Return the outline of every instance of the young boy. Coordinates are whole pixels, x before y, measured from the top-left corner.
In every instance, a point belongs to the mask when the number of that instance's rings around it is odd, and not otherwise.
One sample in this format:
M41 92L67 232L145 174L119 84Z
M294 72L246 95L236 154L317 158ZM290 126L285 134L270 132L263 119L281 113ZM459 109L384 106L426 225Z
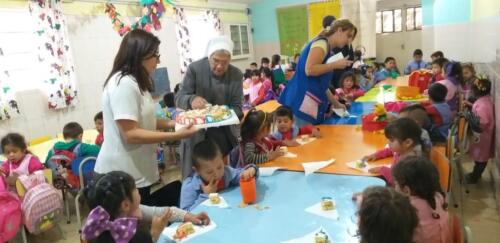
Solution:
M269 58L265 57L264 56L261 60L261 64L260 71L261 71L265 68L270 68L270 62Z
M422 60L423 56L423 53L421 49L415 49L413 53L413 60L408 63L404 71L405 74L409 74L414 71L426 68L426 67L428 64L424 61Z
M273 140L281 141L282 145L287 146L296 146L301 145L294 140L298 136L302 135L309 134L314 137L321 137L320 130L312 125L307 125L299 128L298 126L294 125L293 114L290 108L286 106L280 106L275 112L276 123L278 131L270 135Z
M194 173L190 176L186 178L182 184L180 203L180 208L185 210L190 211L207 199L209 194L218 192L226 188L234 186L239 186L240 177L245 180L258 176L258 167L252 164L247 165L245 168L235 169L224 165L223 158L219 148L213 141L207 139L196 144L193 150L193 169Z
M256 62L252 62L250 65L250 70L254 71L252 70L258 70L258 66Z
M440 58L444 58L444 55L442 51L437 51L433 53L432 52L431 57L430 55L432 61L436 61L435 60Z
M415 121L422 129L421 139L426 149L425 150L429 152L431 151L432 145L429 134L428 134L427 130L423 128L426 127L430 124L429 118L424 107L421 105L415 104L417 105L411 105L407 106L400 110L399 115L400 119L406 117L411 119Z
M96 137L95 144L100 147L102 144L104 140L103 135L103 114L101 110L100 112L95 115L94 118L95 127L98 132L98 136Z
M388 78L393 78L393 79L397 78L400 74L396 66L396 62L395 58L391 57L387 57L384 62L384 68L376 73L374 77L375 83L377 83L384 80Z
M447 140L448 132L452 122L452 113L450 108L445 99L447 94L447 88L443 84L437 83L433 83L430 87L428 91L430 102L421 102L431 120L431 124L429 130L431 140L433 143L440 142L444 142Z
M447 59L443 58L438 58L432 62L432 72L433 74L432 83L445 79L443 70L444 66L448 61Z

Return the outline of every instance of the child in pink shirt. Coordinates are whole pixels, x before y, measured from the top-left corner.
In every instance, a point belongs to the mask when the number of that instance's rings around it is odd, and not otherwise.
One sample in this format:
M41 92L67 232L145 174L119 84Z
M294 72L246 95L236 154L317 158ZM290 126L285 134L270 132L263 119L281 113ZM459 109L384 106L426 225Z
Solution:
M364 91L361 89L357 83L355 74L354 73L349 71L350 72L345 72L341 77L341 87L336 89L335 92L337 98L341 103L350 104L357 98L363 95Z
M452 242L451 229L449 222L449 215L447 209L447 204L445 200L445 194L442 189L439 180L439 175L437 170L433 163L424 157L411 156L404 159L394 166L392 173L394 180L395 190L409 197L411 203L416 210L419 219L419 223L414 233L413 238L413 243L445 243Z
M259 91L262 85L262 83L260 79L260 72L257 70L253 70L251 76L251 82L249 86L249 100L253 107L254 103L254 101L258 98L259 94Z

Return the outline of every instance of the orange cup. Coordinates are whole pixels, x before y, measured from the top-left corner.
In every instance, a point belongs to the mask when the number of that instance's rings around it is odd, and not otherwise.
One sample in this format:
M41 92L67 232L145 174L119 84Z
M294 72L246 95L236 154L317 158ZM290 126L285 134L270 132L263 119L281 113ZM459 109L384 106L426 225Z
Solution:
M253 176L252 178L247 180L242 180L244 179L240 178L240 189L244 203L249 204L255 203L256 199L256 186L255 179Z

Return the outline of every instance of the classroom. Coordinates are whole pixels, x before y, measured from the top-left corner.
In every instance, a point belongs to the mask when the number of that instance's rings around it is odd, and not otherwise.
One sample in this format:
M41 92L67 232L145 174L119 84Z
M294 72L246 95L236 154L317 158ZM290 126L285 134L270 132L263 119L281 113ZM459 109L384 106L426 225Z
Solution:
M0 242L39 243L214 242L409 243L464 243L495 242L500 236L500 121L500 84L500 14L500 1L482 0L39 0L0 0L0 205Z

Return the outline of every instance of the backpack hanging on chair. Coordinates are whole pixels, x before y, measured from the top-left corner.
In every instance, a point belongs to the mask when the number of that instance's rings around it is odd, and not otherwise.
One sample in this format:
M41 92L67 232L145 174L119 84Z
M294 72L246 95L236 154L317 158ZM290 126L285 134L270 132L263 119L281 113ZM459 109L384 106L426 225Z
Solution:
M80 149L81 143L77 143L69 149L67 150L52 149L52 155L47 163L48 168L49 168L53 171L54 179L54 186L59 189L76 189L80 188L80 184L78 176L73 172L72 168L72 164L75 159L78 158L78 154Z

